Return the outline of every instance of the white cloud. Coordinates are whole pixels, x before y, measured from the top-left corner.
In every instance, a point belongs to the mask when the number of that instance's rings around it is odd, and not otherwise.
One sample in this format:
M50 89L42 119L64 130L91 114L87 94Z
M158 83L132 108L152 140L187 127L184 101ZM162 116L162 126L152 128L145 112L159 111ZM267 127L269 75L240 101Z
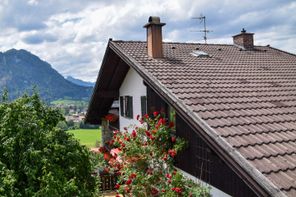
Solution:
M38 5L39 1L37 0L28 0L28 4L31 5Z
M248 31L255 32L255 43L264 45L269 44L287 51L296 52L293 45L296 41L296 16L293 12L296 8L296 2L290 1L263 0L259 1L244 1L239 3L235 0L202 0L198 1L184 0L112 0L108 1L86 0L75 1L71 0L60 1L56 0L47 1L29 0L0 0L0 50L7 50L11 48L24 48L39 56L50 63L56 69L65 76L70 75L90 82L95 80L104 54L106 45L109 38L125 40L145 40L145 30L142 26L146 23L149 15L160 15L162 22L168 23L164 28L164 39L168 41L191 42L202 42L202 34L190 32L192 29L197 30L203 28L199 22L191 19L193 16L206 15L208 27L214 31L209 34L209 43L232 43L231 35L238 33L242 27L246 27ZM14 13L12 18L10 13Z

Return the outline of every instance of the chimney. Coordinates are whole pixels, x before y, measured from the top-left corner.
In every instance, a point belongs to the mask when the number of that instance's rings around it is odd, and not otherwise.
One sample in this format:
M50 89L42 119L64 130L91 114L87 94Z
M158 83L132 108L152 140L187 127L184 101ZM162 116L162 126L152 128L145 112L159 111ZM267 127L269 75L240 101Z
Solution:
M241 47L244 49L248 50L253 49L254 45L253 37L254 33L247 33L245 29L243 28L240 34L238 34L234 36L233 37L233 41L234 45L238 45L236 46Z
M163 57L162 38L162 26L166 25L164 24L166 23L160 23L160 18L156 16L150 16L148 20L148 23L144 25L144 29L145 27L147 30L147 42L148 56L154 58L161 58Z

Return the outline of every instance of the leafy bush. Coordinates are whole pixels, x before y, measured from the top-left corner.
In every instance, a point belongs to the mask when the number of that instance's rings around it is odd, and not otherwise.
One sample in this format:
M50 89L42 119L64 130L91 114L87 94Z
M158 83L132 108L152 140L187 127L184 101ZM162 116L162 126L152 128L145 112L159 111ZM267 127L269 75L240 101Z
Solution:
M79 145L79 142L74 139L71 135L57 128L58 122L64 119L58 110L45 106L40 100L37 94L31 96L24 96L12 102L3 101L0 105L0 196L91 196L95 195L97 186L95 177L90 176L93 171L93 164L90 153L88 149Z
M205 197L209 196L209 192L208 188L198 185L187 179L178 171L173 166L175 156L187 145L185 141L175 136L171 131L174 126L172 123L167 124L164 118L156 112L154 112L154 118L150 118L147 114L142 119L138 118L142 125L142 127L135 127L130 133L126 127L124 132L115 131L114 134L113 139L108 143L111 148L110 152L104 147L100 147L100 165L103 171L118 174L119 179L115 187L119 191L117 192L128 196L136 196L140 197L153 196L163 196L167 197L174 196L201 196Z

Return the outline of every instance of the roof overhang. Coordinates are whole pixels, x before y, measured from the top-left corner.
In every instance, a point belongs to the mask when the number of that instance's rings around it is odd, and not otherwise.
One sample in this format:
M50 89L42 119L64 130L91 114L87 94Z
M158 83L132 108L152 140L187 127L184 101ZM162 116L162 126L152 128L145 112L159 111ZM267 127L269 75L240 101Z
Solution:
M113 103L113 101L119 97L119 89L129 69L129 67L110 47L111 40L109 41L102 63L96 82L90 101L86 116L85 122L93 124L101 124L101 119L107 114Z

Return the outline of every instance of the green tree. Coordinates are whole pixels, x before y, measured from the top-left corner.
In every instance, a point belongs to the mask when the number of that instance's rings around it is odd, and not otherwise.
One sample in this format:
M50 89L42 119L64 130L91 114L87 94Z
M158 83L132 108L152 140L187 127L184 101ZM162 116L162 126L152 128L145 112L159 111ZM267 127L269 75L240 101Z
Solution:
M93 164L90 153L87 148L80 146L78 141L74 139L71 135L60 129L56 128L58 122L64 120L62 114L57 110L44 105L40 100L38 94L31 96L25 95L12 102L6 101L4 95L4 100L0 105L0 196L91 196L96 195L96 178L90 175L93 171Z
M64 131L67 131L68 130L68 126L66 122L67 121L59 121L57 125L57 127Z

